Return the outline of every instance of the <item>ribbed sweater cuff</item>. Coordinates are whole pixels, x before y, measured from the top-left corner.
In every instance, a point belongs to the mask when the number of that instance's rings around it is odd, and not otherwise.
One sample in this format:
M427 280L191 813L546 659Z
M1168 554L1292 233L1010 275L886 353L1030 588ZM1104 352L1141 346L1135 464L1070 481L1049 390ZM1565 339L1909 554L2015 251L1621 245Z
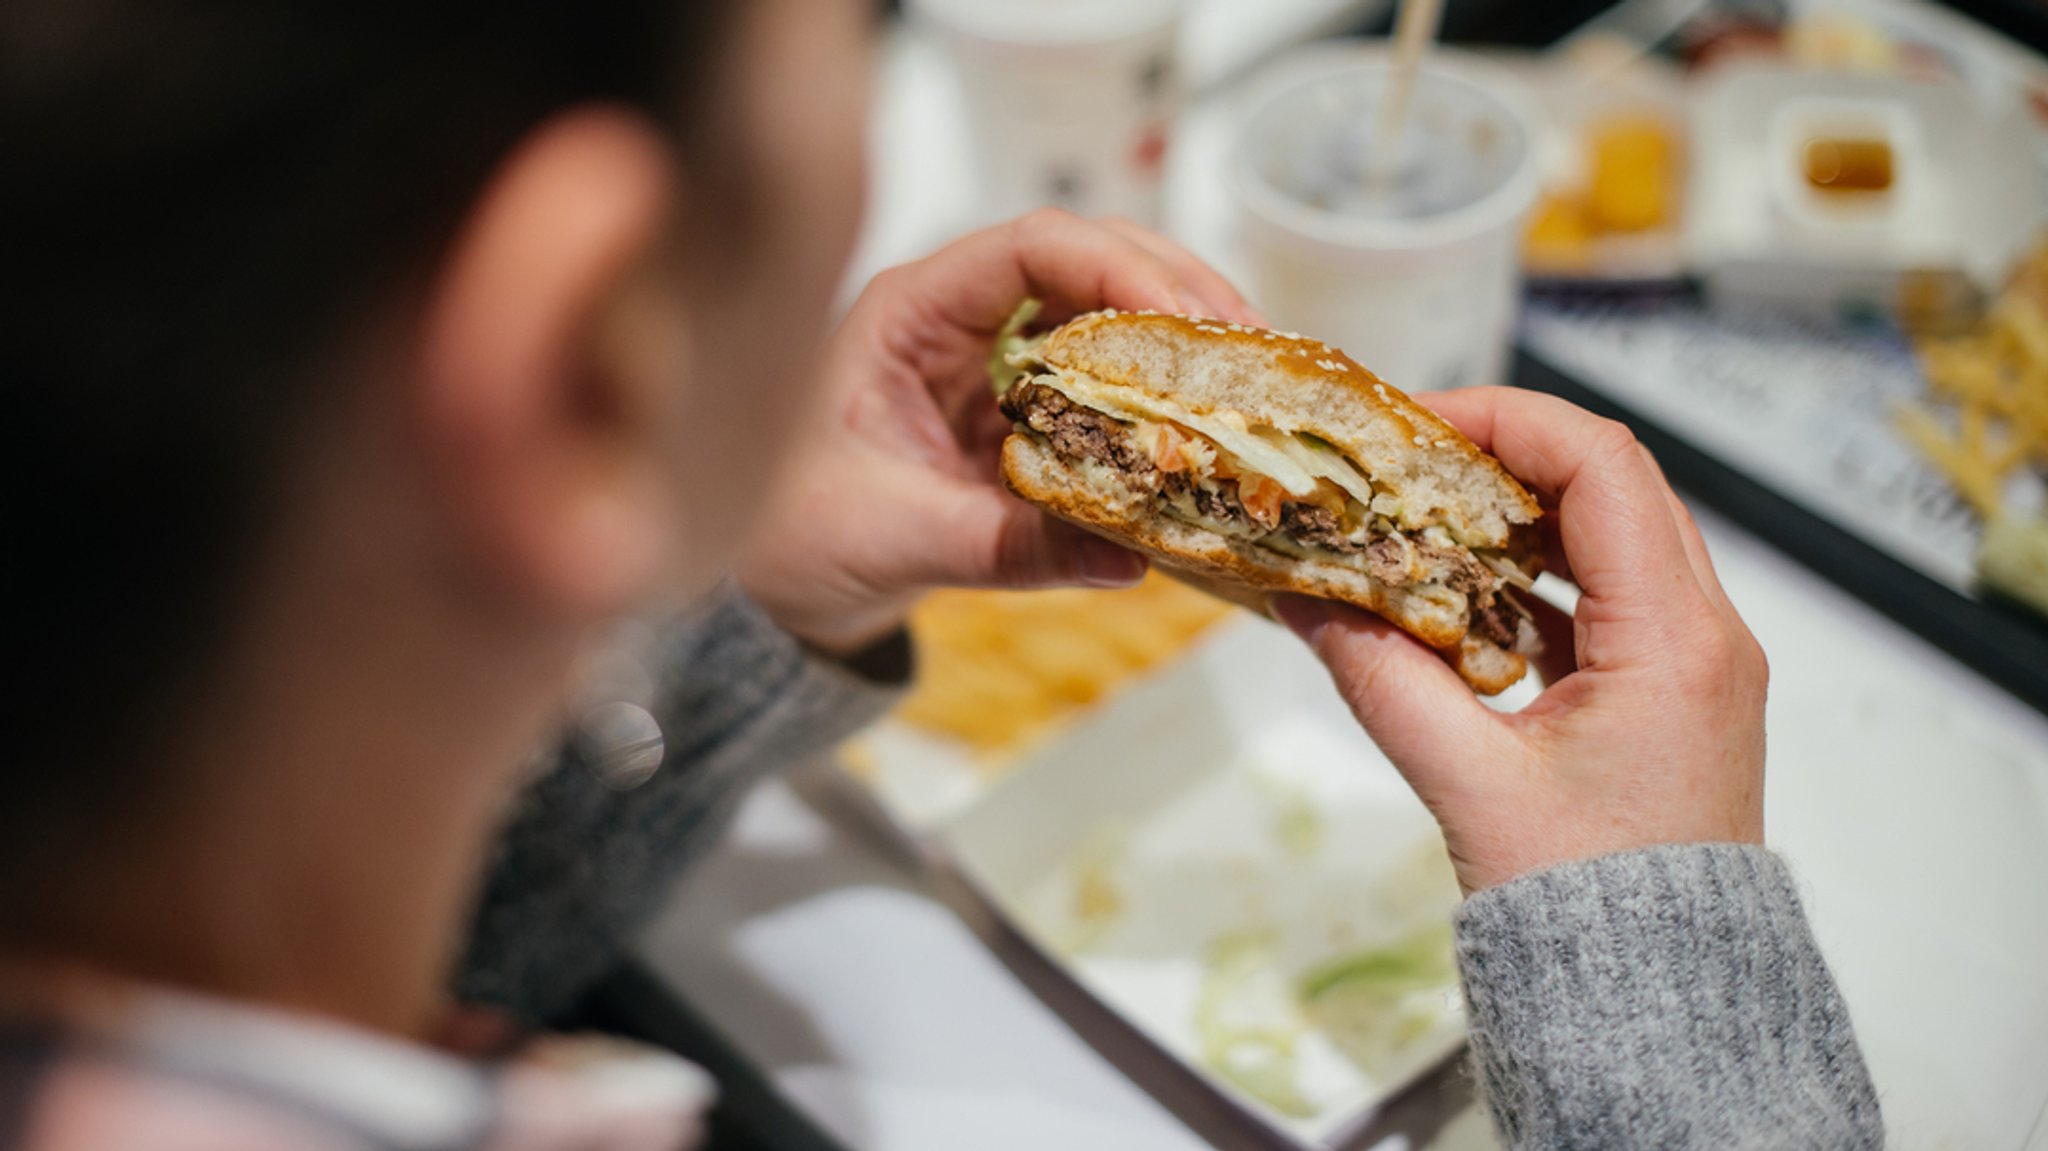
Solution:
M1808 927L1790 875L1781 859L1760 847L1718 844L1664 846L1555 866L1476 893L1456 916L1456 941L1477 1071L1500 1134L1510 1147L1879 1147L1883 1131L1876 1097L1855 1043L1848 1014Z

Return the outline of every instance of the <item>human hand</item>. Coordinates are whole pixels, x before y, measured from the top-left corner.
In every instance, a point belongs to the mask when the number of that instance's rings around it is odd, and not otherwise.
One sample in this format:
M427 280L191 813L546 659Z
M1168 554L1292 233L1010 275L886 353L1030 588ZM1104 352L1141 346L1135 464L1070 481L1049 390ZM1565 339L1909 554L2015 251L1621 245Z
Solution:
M1350 607L1297 597L1276 598L1273 613L1316 649L1359 719L1439 820L1464 890L1475 891L1552 864L1664 843L1761 841L1766 658L1720 587L1696 526L1649 453L1624 427L1549 396L1507 389L1476 389L1416 397L1496 456L1543 500L1550 566L1584 590L1571 619L1539 604L1536 609L1548 650L1544 693L1518 714L1498 713L1481 704L1442 660L1391 625Z
M1143 576L1143 558L1050 517L1010 495L1000 485L997 458L1011 424L999 411L985 370L993 342L1022 299L1039 297L1048 323L1102 307L1189 313L1256 323L1258 317L1217 273L1171 242L1123 221L1094 222L1049 209L967 237L923 260L885 271L871 282L832 337L826 355L827 422L772 506L740 570L741 583L778 623L821 650L849 654L895 629L921 591L940 586L1124 585Z

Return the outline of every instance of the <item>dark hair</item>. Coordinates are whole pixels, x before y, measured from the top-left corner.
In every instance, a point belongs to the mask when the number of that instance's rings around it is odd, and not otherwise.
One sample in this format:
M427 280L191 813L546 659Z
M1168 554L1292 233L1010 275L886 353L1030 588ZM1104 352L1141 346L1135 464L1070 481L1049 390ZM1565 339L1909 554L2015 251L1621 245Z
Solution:
M0 249L9 303L0 331L13 495L26 514L5 528L17 576L6 631L12 663L0 777L0 924L32 895L55 851L143 807L154 783L140 763L228 624L240 584L279 509L274 502L301 427L333 386L312 366L380 300L429 269L492 167L514 142L553 112L587 101L627 101L676 131L686 166L719 115L714 69L733 5L707 0L342 0L12 0L0 10Z

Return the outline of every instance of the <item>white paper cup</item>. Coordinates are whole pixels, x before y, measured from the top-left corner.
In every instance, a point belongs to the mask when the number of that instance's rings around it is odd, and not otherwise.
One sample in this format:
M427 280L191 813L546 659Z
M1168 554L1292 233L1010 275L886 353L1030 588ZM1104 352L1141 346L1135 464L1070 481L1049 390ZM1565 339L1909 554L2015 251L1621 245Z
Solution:
M914 0L915 15L937 30L959 72L972 139L980 219L1002 219L1048 204L1091 216L1120 215L1146 222L1158 220L1161 169L1176 95L1175 52L1179 18L1179 0Z
M1438 52L1418 78L1404 149L1391 177L1375 186L1366 167L1389 67L1381 52L1320 61L1268 91L1241 132L1230 161L1254 300L1280 325L1331 343L1403 390L1424 391L1501 382L1519 298L1518 244L1522 221L1539 189L1535 131L1511 82L1471 59Z

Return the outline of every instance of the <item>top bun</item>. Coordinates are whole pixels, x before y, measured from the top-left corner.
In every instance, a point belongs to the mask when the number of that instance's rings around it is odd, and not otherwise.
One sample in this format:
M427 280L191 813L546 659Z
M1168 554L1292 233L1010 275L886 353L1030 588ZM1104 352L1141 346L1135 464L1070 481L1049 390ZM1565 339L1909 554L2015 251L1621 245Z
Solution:
M1468 547L1507 548L1515 526L1533 523L1541 514L1537 500L1499 465L1455 428L1336 349L1308 338L1228 322L1172 315L1104 311L1081 316L1051 332L1030 355L1055 371L1081 373L1105 384L1174 400L1200 412L1233 410L1252 424L1318 436L1360 465L1376 488L1397 495L1403 503L1402 526L1412 528L1441 524Z

